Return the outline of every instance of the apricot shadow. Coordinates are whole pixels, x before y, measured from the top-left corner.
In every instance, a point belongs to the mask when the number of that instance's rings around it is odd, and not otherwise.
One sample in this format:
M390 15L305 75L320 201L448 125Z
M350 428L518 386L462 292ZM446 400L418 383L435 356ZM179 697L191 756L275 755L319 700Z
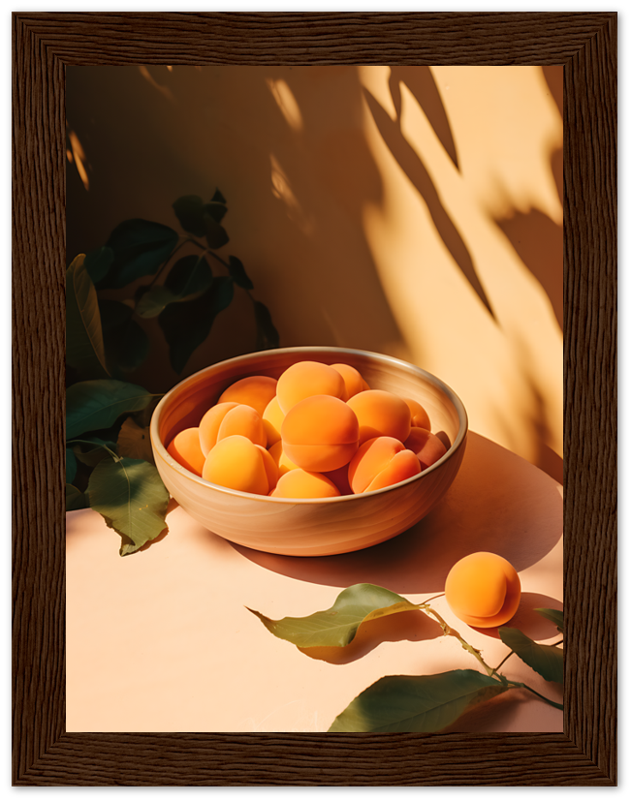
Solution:
M562 638L563 634L558 631L556 625L539 614L535 609L540 608L546 608L563 611L562 605L558 600L542 594L526 592L522 594L519 607L515 615L504 625L491 628L481 628L470 626L475 630L496 639L501 639L498 631L499 627L509 627L518 629L535 641L554 638Z

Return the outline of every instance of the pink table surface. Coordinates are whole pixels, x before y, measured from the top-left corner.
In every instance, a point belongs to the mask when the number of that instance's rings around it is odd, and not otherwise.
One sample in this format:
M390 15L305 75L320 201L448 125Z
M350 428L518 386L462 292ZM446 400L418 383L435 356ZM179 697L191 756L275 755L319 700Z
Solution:
M123 558L118 555L119 537L90 509L67 514L67 731L72 732L236 732L324 731L356 695L385 674L432 674L456 668L478 669L477 661L421 611L406 612L364 624L349 647L302 650L270 634L246 606L275 619L306 615L331 606L341 589L361 581L381 585L418 603L443 591L445 578L453 563L471 551L493 551L507 558L519 572L523 592L521 606L511 623L542 644L559 640L557 629L533 610L539 607L562 608L562 486L522 458L471 432L461 470L442 502L427 518L393 540L360 552L320 558L300 558L271 555L233 545L201 527L177 505L168 515L169 534L139 553ZM513 690L469 712L449 730L475 732L563 732L563 713L521 689ZM442 596L431 605L495 667L509 651L494 630L474 630L454 617ZM508 678L526 683L556 702L562 702L562 687L543 681L514 654L501 669Z

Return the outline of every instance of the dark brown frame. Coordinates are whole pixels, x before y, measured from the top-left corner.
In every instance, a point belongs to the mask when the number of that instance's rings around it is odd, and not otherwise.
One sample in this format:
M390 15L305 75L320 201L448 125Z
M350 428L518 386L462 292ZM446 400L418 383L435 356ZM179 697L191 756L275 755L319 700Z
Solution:
M617 400L616 299L617 241L617 13L17 13L13 15L13 769L13 785L504 785L616 785L617 748L616 661ZM63 498L65 295L65 65L173 64L384 64L564 65L564 104L565 508L565 567L566 653L564 734L273 734L65 733L65 532Z

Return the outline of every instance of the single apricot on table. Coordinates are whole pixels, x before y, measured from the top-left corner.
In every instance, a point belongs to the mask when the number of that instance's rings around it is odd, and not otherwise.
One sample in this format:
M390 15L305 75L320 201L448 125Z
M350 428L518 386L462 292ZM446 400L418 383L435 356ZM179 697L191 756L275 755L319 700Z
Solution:
M403 443L392 437L376 437L362 444L349 464L348 473L349 482L353 492L357 494L371 491L393 485L420 473L421 469L418 459L412 451L405 449Z
M315 395L306 398L290 408L282 424L281 433L283 450L289 459L299 467L310 472L325 472L334 470L349 462L358 448L359 430L357 418L349 406L340 399L329 395Z
M411 414L410 409L406 402L398 396L385 390L366 390L355 395L348 400L347 404L355 413L359 422L360 438L360 445L372 438L383 436L391 437L403 442L408 437L411 427Z
M447 602L454 614L461 620L473 627L487 628L503 625L513 617L517 610L521 597L521 585L519 577L513 566L504 558L496 554L488 552L478 552L469 555L458 561L449 572L445 585L445 594Z
M199 476L202 475L205 459L200 443L199 429L195 427L183 430L176 435L167 448L167 451L180 465Z
M328 365L319 362L307 361L301 361L293 364L282 373L277 382L276 393L279 405L283 413L287 414L291 408L301 401L308 397L316 395L329 395L339 399L343 398L346 391L344 381L340 373Z
M277 476L277 468L270 454L262 447L253 443L250 439L240 435L233 435L217 442L208 455L203 468L202 477L215 484L240 491L263 495L267 495L276 484Z

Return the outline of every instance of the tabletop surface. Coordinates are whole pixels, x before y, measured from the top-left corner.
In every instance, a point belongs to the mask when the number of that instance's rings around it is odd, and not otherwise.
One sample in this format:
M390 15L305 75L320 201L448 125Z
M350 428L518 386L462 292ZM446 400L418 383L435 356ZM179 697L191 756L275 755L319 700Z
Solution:
M272 619L304 616L330 607L341 590L358 582L380 585L417 603L442 593L449 568L469 552L492 551L508 559L519 573L523 595L517 614L509 623L540 643L551 644L560 638L555 626L534 612L536 608L563 608L562 486L524 459L470 431L461 470L439 506L413 528L387 542L359 552L313 559L272 555L231 544L201 527L177 505L167 514L168 534L142 551L122 559L118 553L120 537L90 508L67 514L67 677L66 730L72 732L325 732L338 714L363 690L385 675L429 675L453 669L480 669L478 662L421 610L407 611L363 624L348 647L301 649L272 635L248 607ZM447 730L470 732L563 732L563 712L516 688L468 712ZM510 652L494 630L473 629L456 619L442 595L431 601L433 608L494 667ZM561 704L562 686L544 681L514 654L502 667L502 673Z

